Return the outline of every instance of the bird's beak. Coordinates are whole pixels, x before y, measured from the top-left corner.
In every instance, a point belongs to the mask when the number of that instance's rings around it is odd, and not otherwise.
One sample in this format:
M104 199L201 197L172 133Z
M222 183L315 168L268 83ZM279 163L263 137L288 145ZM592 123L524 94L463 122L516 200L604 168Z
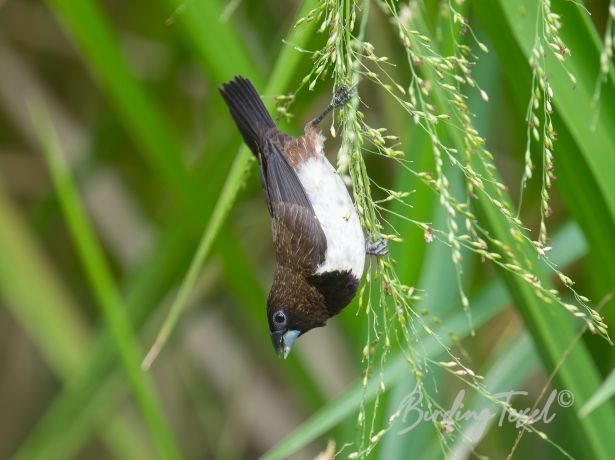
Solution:
M296 330L291 330L287 331L283 331L275 332L271 333L271 337L272 343L278 357L282 357L286 359L293 345L297 338L300 334L300 331Z

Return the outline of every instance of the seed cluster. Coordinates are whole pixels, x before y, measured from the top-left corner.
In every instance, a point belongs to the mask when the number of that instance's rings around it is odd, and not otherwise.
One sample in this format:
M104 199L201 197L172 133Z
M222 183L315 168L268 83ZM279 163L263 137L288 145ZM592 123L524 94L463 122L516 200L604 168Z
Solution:
M398 103L412 121L428 134L434 159L433 171L416 171L406 157L399 137L385 129L372 127L359 107L360 100L357 94L338 113L342 143L338 156L337 170L352 184L355 206L370 239L383 238L395 243L403 238L386 220L385 213L394 214L421 228L426 244L436 240L451 247L451 257L457 273L460 301L471 322L470 305L461 282L463 251L470 251L515 275L532 288L536 296L546 302L559 304L574 316L583 319L591 331L608 338L606 327L600 315L589 306L589 300L574 291L573 282L548 259L549 248L545 220L550 215L549 190L554 182L553 151L557 135L552 126L553 91L544 68L547 52L563 63L570 52L559 37L561 18L551 11L550 0L540 0L539 28L530 63L534 81L528 113L528 140L523 183L532 177L533 168L529 136L542 144L541 224L538 239L532 240L507 199L505 186L498 177L492 154L485 147L485 141L473 125L473 116L468 105L468 95L474 92L486 103L490 99L472 75L472 68L478 58L465 39L469 35L480 52L488 52L487 47L478 41L461 10L462 0L442 1L439 20L453 31L451 48L443 52L432 41L417 0L401 6L394 0L377 0L376 4L389 19L407 58L408 82L397 81L389 75L392 64L388 57L379 55L373 45L364 39L370 2L366 0L324 0L299 23L316 20L328 38L322 49L309 52L315 65L303 79L300 87L314 88L318 81L330 77L337 87L355 85L363 78L372 81ZM441 336L440 319L416 308L416 302L422 300L422 293L400 281L395 268L395 260L390 256L380 259L359 292L359 312L364 312L368 319L363 359L365 366L362 382L365 392L375 373L379 377L378 393L370 412L362 402L357 420L359 439L349 458L365 458L402 414L400 409L389 418L385 427L381 427L376 416L381 394L386 390L382 368L395 340L406 360L411 374L430 411L438 411L439 405L428 393L422 381L433 365L459 378L510 413L515 413L511 406L494 398L481 383L481 377L466 366ZM367 171L363 155L370 153L388 159L416 176L437 195L446 216L446 228L435 228L431 223L414 220L411 215L396 214L385 204L394 201L407 206L411 191L388 190L373 183ZM474 202L479 198L491 205L508 223L512 244L501 241L485 229L473 211ZM537 256L574 295L577 303L564 302L558 290L542 286L534 262L524 257L518 246L530 243ZM431 361L417 345L426 335L436 340L448 357L448 361ZM444 453L451 439L447 435L459 428L454 420L436 421ZM465 191L461 194L452 192L450 175L455 169L464 177ZM280 98L279 114L285 116L294 94ZM372 198L372 185L385 193L385 198L377 201ZM528 421L525 428L547 438ZM337 133L332 123L331 134L334 138Z
M550 206L550 188L555 181L553 152L557 134L553 127L551 116L553 112L553 101L554 93L546 71L546 60L549 54L555 57L563 66L571 81L573 86L577 84L574 75L565 68L565 59L571 52L560 37L561 21L560 15L551 11L551 0L541 0L539 4L538 21L534 44L529 62L533 77L532 82L532 90L526 116L527 128L527 137L525 155L525 164L522 182L521 193L532 176L535 165L532 160L532 140L540 145L542 165L541 202L540 211L541 217L538 235L535 245L542 252L548 245L546 220L552 213Z

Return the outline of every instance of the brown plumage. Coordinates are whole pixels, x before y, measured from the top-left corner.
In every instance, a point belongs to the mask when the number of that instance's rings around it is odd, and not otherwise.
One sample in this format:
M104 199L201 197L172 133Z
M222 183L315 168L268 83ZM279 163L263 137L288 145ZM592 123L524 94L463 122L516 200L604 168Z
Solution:
M365 245L352 203L344 186L322 154L322 136L317 126L320 117L307 124L303 136L294 139L278 130L253 86L247 79L237 77L219 89L245 141L259 161L259 172L268 210L272 218L272 232L277 266L267 304L267 314L271 336L277 352L285 356L297 337L315 327L323 326L330 317L336 314L351 301L356 292L363 265L364 248L360 246L361 256L354 256L360 262L353 265L360 266L358 274L336 260L334 256L340 257L340 247L329 248L324 228L332 232L328 216L326 222L322 222L329 205L318 198L318 215L304 188L307 179L300 180L302 167L308 164L321 168L320 162L324 161L325 186L335 186L333 196L323 198L334 200L332 209L341 204L349 204L351 214L356 221L354 231L355 239ZM333 216L341 222L344 216ZM312 194L312 183L308 182ZM315 177L320 180L319 172Z
M301 163L311 157L316 156L318 142L322 135L319 129L313 123L308 123L304 130L304 135L298 138L293 138L287 139L284 145L283 150L284 153L295 170Z
M316 268L323 262L326 249L326 238L317 220L309 214L306 208L294 204L290 205L277 205L272 223L272 230L277 267L267 304L268 317L271 325L274 312L281 306L290 306L293 321L303 332L324 325L327 319L336 314L351 301L358 285L358 279L348 271L328 275L324 274L315 275Z

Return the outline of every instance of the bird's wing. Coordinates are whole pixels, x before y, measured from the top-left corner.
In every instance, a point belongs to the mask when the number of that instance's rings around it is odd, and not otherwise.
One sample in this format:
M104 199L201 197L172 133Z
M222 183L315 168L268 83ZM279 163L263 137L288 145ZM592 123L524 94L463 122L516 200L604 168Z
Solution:
M326 237L316 217L310 209L297 203L277 202L273 208L272 230L276 257L279 265L283 265L306 276L313 274L317 266L324 262L327 246Z
M285 156L277 142L267 139L260 145L260 156L261 180L265 193L268 208L272 217L275 217L275 205L281 203L296 204L307 209L312 214L314 214L313 208L299 179L294 169Z
M302 185L294 169L280 148L279 144L267 139L260 147L260 168L261 178L269 211L272 217L273 237L277 261L306 275L312 274L317 266L324 261L327 248L327 243L325 235Z

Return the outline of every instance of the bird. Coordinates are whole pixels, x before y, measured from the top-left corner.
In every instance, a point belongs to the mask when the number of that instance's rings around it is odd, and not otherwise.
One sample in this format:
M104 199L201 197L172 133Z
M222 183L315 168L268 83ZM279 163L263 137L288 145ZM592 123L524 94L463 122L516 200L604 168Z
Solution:
M336 315L351 302L357 291L364 268L366 254L381 256L389 252L386 243L382 238L372 242L366 240L356 209L344 182L325 155L324 148L325 139L319 128L320 123L328 113L350 100L352 88L342 85L323 112L305 125L303 135L295 138L279 130L250 80L241 76L237 76L221 86L219 90L244 141L258 161L260 180L271 222L276 268L266 307L270 336L277 356L286 358L297 338L314 328L324 326L328 319Z

